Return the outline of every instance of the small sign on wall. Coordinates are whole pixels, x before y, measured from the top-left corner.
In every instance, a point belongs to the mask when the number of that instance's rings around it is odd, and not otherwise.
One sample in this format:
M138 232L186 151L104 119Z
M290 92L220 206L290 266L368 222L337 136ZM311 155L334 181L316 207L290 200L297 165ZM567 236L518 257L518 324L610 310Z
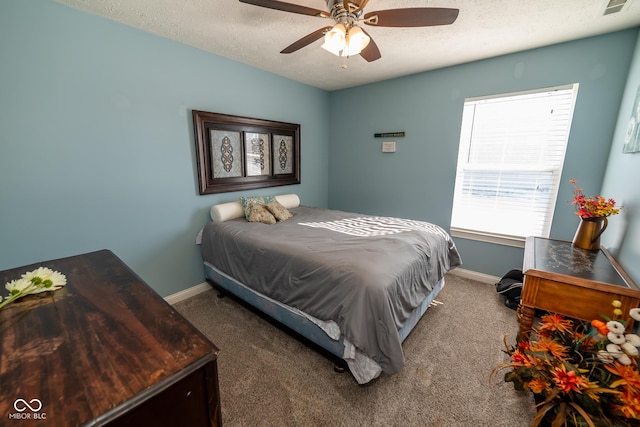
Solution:
M405 132L403 131L399 131L397 132L377 133L374 134L374 137L378 138L383 137L403 137L405 136Z

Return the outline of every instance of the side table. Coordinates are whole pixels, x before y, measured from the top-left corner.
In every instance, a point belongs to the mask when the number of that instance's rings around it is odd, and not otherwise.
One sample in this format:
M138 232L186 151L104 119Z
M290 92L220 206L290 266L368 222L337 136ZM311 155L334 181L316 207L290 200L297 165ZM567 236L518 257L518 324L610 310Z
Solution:
M614 299L622 302L621 310L628 317L629 309L640 306L640 289L624 271L607 250L603 248L597 251L589 251L571 246L571 242L535 237L530 237L526 239L523 270L525 277L519 306L517 312L519 324L519 339L527 339L532 326L536 308L570 317L588 321L601 318L601 315L611 316L613 309L611 304ZM634 322L631 318L626 330L632 330Z

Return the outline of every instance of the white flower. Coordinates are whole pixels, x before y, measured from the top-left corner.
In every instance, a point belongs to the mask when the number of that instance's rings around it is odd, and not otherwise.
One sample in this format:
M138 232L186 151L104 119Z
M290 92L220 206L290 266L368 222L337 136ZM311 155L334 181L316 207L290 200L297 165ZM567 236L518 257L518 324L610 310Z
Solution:
M66 277L62 274L45 267L41 267L37 269L22 275L23 279L28 280L37 285L38 287L30 293L37 293L57 290L66 285Z
M625 328L623 324L617 321L608 321L606 325L610 332L612 332L618 334L624 334L625 330Z
M616 360L620 363L624 365L631 365L632 362L630 358L625 354L623 354Z
M636 347L640 347L640 338L638 335L634 334L627 334L626 336L625 334L626 341Z
M26 273L19 279L11 281L5 284L5 288L9 291L9 296L3 300L0 296L0 308L4 307L15 300L30 294L57 290L66 285L66 276L58 272L45 267L41 267L37 269Z
M15 280L13 280L10 282L6 283L5 287L10 293L10 295L14 295L18 293L22 293L29 290L32 285L31 281L23 278Z
M609 332L607 336L607 337L611 343L619 345L626 343L626 339L624 335L619 333Z
M37 293L38 292L54 291L60 289L66 285L66 276L56 271L52 271L48 278L44 280L42 288L38 289Z
M621 345L622 350L629 356L636 356L639 354L637 348L628 342L625 342L625 343Z
M609 354L617 359L618 358L623 355L623 353L620 346L619 346L615 344L607 344L606 349L606 350Z
M47 279L53 271L45 267L40 267L36 269L26 273L22 275L22 278L29 280L31 280L36 277L40 277L43 281L46 277Z
M630 313L629 313L632 318L637 321L640 321L640 308L634 308L630 310Z
M605 350L599 350L596 356L600 359L599 360L606 364L612 364L615 360L614 356Z

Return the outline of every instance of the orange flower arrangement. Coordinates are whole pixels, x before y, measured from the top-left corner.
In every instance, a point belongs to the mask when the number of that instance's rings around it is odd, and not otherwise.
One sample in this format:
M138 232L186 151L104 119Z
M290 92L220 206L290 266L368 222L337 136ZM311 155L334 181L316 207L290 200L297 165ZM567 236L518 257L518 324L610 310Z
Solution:
M576 206L576 215L584 219L596 217L605 217L618 214L620 208L616 208L616 201L611 198L607 199L601 196L587 197L584 196L582 188L575 187L578 181L574 179L569 180L569 182L574 185L574 197L572 204Z
M511 368L504 376L504 382L512 382L516 390L528 390L535 394L537 413L532 425L604 427L619 426L640 426L640 382L639 359L640 337L634 334L625 334L626 321L621 318L620 301L614 301L614 319L602 316L605 321L595 320L589 323L570 319L556 314L548 314L541 317L541 321L535 330L531 341L523 341L514 346L505 345L510 361L495 368L492 375L500 369ZM640 322L640 308L630 310L629 316Z

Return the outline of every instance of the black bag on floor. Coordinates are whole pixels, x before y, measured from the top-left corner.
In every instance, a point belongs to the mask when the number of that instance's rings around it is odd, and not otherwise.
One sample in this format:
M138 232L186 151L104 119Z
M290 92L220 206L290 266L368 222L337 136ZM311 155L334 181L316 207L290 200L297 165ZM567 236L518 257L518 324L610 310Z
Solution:
M513 269L508 272L501 278L499 282L495 284L497 292L505 297L505 305L513 310L517 309L520 299L524 276L522 271L518 269Z

